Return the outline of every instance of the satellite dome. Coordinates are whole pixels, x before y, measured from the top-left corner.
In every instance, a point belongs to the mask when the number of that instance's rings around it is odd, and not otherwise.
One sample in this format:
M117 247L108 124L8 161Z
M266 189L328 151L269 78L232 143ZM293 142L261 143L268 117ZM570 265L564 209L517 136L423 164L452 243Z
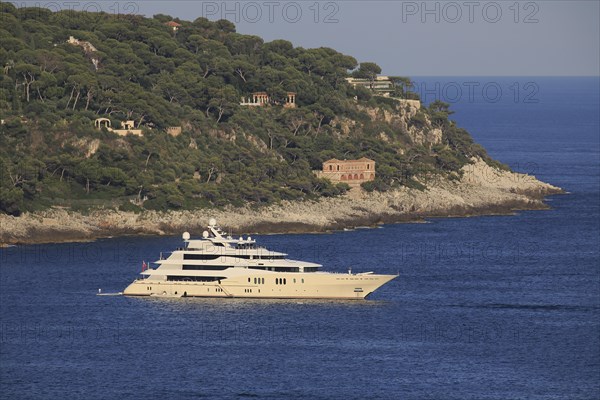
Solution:
M211 218L209 221L209 225L211 226L215 226L216 224L217 223L215 218Z
M207 239L209 235L208 231L203 231L202 236L202 237L206 239L206 237Z
M188 240L190 239L190 233L188 232L184 232L182 236L183 240L187 241Z

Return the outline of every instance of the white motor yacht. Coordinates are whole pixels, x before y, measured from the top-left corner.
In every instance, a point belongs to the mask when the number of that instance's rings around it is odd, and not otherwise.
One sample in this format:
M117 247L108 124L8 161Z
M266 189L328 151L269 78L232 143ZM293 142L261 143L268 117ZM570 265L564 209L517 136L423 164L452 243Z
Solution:
M171 252L167 258L161 256L155 268L149 266L141 272L142 278L136 280L127 287L123 294L133 296L252 298L315 299L364 299L384 284L394 279L398 275L381 275L370 272L360 273L335 273L321 271L322 265L308 262L287 259L285 253L274 252L258 246L251 237L235 239L223 232L217 225L215 220L211 219L202 239L192 241L188 232L183 233L184 247Z

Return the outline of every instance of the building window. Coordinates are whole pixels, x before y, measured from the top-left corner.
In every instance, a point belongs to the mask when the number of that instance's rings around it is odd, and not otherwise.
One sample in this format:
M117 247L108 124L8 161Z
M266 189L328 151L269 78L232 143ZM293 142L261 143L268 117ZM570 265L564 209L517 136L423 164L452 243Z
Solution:
M337 171L341 170L340 169L340 167L338 164L337 166Z
M331 172L333 168L332 167L334 166L330 165L329 164L329 169Z
M367 164L367 170L370 169L370 164Z

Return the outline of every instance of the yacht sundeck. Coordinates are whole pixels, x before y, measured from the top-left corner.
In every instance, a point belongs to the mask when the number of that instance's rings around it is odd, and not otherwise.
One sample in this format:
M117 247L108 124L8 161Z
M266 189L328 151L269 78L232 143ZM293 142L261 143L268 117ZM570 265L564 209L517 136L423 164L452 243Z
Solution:
M320 272L322 265L313 263L287 259L285 253L274 252L258 246L251 237L235 239L229 236L218 227L215 220L211 219L202 239L192 241L188 232L183 233L184 247L172 252L168 258L159 257L157 268L148 267L141 272L142 278L136 280L127 287L122 294L134 296L201 297L286 298L351 299L363 299L380 287L396 277L396 275L378 275L371 272L359 273L338 273Z

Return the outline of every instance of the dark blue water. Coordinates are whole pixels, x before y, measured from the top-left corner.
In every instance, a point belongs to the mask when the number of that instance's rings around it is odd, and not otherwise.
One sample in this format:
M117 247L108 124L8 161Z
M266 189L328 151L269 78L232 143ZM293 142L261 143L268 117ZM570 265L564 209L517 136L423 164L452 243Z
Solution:
M495 399L596 399L600 390L599 153L599 79L518 78L521 85L533 80L538 85L537 102L524 103L506 95L493 104L485 96L465 97L453 105L456 119L495 157L521 171L534 174L569 191L569 195L551 197L551 211L523 212L513 216L434 220L427 224L406 224L325 235L287 235L258 237L261 244L288 252L294 257L325 263L332 271L374 271L401 275L364 302L314 301L263 301L180 299L147 299L95 296L98 287L107 292L122 290L136 276L142 261L156 258L158 252L180 246L179 238L132 238L101 240L94 243L29 246L0 250L0 394L2 398L136 398ZM476 79L483 84L492 81L509 86L515 79ZM447 77L437 82L462 82Z

